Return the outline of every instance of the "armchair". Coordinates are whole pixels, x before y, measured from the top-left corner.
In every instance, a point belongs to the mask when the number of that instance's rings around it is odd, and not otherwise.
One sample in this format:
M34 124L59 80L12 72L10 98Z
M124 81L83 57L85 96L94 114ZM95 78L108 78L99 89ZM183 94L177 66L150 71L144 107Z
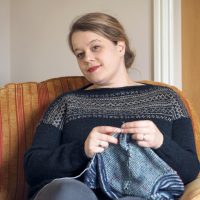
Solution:
M23 167L23 156L25 151L31 144L35 128L35 127L46 108L56 97L62 93L76 89L87 84L89 82L82 77L75 76L77 77L63 77L51 79L41 82L11 83L6 85L0 89L0 200L25 200L27 193L27 186L24 178ZM183 95L181 91L174 87L166 85L177 91L184 102L192 119L198 156L200 160L200 126L199 121L194 111L188 101ZM187 185L184 194L180 200L200 200L200 177ZM148 83L162 85L161 83L147 81L143 81L143 83Z

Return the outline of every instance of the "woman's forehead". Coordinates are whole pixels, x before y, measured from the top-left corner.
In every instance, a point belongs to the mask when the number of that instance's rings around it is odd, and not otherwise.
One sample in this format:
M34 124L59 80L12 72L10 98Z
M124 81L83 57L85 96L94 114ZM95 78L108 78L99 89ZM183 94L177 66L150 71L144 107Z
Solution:
M104 37L98 34L91 31L78 31L74 33L73 33L72 37L71 41L72 39L72 45L74 50L81 47L82 46L88 46L92 44L92 43L101 42L102 42L107 40L109 40Z

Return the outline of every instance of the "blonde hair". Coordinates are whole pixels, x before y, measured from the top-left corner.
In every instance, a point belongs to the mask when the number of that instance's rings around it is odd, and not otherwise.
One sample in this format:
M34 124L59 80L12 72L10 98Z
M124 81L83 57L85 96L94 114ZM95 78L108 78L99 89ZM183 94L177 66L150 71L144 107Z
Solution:
M126 46L125 53L125 65L127 69L130 68L135 58L135 56L134 52L130 49L129 42L128 38L123 27L117 19L107 14L103 13L99 13L95 12L96 13L89 13L82 16L75 21L72 25L69 32L68 39L69 45L73 53L72 38L72 36L74 32L81 31L91 31L104 37L108 39L114 43L117 44L118 41L124 41Z

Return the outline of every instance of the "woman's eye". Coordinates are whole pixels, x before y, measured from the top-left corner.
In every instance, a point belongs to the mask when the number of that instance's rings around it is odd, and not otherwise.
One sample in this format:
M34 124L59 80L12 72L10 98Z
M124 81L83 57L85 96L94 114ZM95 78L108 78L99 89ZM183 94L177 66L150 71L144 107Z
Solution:
M82 59L84 57L84 53L79 53L75 56L79 59Z
M96 51L100 49L100 46L98 45L96 45L91 48L93 49L91 50Z

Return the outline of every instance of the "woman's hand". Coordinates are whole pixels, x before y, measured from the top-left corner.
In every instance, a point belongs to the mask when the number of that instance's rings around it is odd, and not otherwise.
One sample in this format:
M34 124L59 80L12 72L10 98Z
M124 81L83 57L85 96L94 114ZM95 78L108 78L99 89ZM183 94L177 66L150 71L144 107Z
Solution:
M114 137L110 134L116 133L120 133L122 129L118 128L109 126L99 126L92 129L92 130L89 134L85 142L84 146L85 154L90 158L91 158L97 153L103 152L105 148L109 147L109 143L117 144L118 142L117 138Z
M132 134L132 138L136 141L139 146L145 147L149 147L155 149L159 148L163 143L163 135L152 121L148 120L138 120L140 121L127 122L123 124L121 128L121 132L127 134Z

